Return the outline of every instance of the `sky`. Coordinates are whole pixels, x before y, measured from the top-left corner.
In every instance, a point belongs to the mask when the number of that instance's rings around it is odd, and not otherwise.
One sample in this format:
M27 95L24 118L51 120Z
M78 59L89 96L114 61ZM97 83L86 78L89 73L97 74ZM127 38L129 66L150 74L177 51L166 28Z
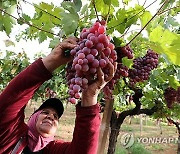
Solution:
M31 40L33 41L27 40L29 41L23 40L18 41L20 42L16 42L15 36L27 26L23 25L25 26L15 25L9 37L4 33L6 32L0 32L0 52L2 51L9 50L13 51L17 53L24 51L26 52L29 58L33 61L34 54L41 52L45 54L46 55L50 53L52 49L48 48L49 44L49 40L43 41L45 42L40 43L36 40ZM25 0L32 3L36 3L43 2L49 3L54 2L52 3L58 6L63 1L61 0ZM28 14L29 15L33 16L34 9L31 5L27 4L23 4L25 5L22 5L23 11L23 12ZM157 0L157 2L152 5L149 9L153 15L154 15L159 7L159 1L161 0ZM12 41L15 42L15 46L6 47L4 41L4 40L8 40L7 39ZM154 1L148 0L147 0L145 6L147 6ZM130 6L134 6L135 2L136 3L138 2L135 0L133 0ZM140 4L143 4L145 0L138 0ZM18 14L14 14L15 16Z

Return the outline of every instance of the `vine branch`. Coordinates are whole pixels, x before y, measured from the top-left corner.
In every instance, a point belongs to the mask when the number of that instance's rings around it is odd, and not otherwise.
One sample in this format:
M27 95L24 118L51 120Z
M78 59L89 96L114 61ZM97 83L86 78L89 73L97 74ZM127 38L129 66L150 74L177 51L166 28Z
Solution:
M110 10L111 6L109 4L108 12L106 20L106 24L108 21L108 19L110 14Z
M169 122L174 124L178 130L179 135L180 133L180 123L178 122L176 122L170 118L167 118L167 119Z
M99 18L95 4L95 2L96 1L92 0L93 7L94 7L97 19L98 21L99 19Z
M147 0L145 0L143 4L143 7L145 5Z
M137 36L141 34L141 33L153 19L157 16L160 11L164 6L167 2L168 3L169 0L167 0L165 1L164 2L162 5L154 15L153 17L152 15L152 17L144 26L133 38L129 41L130 42L126 44L129 45Z
M179 8L180 6L174 6L176 7L172 7L165 10L163 11L161 11L157 14L160 15L170 10L177 8Z
M18 22L18 20L30 26L31 27L33 27L41 31L54 35L59 37L59 35L46 30L40 28L34 25L30 24L31 23L24 21L26 20L19 19L12 15L8 13L2 9L0 7L0 11L4 13L17 20Z
M60 18L42 9L36 6L29 2L25 0L23 0L23 2L29 4L38 9L42 11L43 12L44 12L49 15L54 17L55 18L60 19L58 20L62 20Z

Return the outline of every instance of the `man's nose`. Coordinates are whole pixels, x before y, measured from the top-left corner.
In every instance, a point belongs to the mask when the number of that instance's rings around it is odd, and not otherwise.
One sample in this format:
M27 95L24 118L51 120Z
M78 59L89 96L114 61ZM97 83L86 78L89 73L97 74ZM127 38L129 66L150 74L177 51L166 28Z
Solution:
M49 113L47 116L47 118L51 119L52 120L56 119L55 118L53 114Z

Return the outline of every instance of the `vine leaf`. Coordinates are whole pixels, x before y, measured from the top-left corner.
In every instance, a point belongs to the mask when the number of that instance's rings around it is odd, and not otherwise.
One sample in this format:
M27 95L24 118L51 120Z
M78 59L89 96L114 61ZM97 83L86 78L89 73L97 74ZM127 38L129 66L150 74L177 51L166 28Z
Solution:
M9 35L11 32L11 30L13 26L13 22L12 18L7 15L6 14L3 18L3 22L6 34L9 36Z
M60 41L59 38L55 37L54 39L50 41L49 48L55 48L55 47L59 42Z
M75 14L62 12L61 14L62 18L62 21L61 22L63 26L63 30L64 30L66 35L72 34L76 29L78 25L78 23L79 17L77 13Z
M64 9L68 11L72 14L77 13L75 8L75 4L71 2L65 2L67 1L63 2L62 1L61 5Z
M111 0L103 0L105 4L110 5L111 5Z
M142 27L144 27L146 24L152 17L151 13L149 11L145 11L141 17L140 18ZM150 26L149 24L147 27L147 30L149 30Z
M126 67L131 68L133 64L133 60L131 59L126 58L128 57L124 57L122 60L123 65L128 66Z
M180 83L176 80L175 76L170 75L172 76L168 76L169 82L169 84L172 88L177 89L180 85Z
M104 0L96 0L95 3L96 8L99 13L100 11L102 15L107 15L109 13L110 14L114 14L112 13L116 11L114 9L111 4L110 9L110 13L109 10L109 5L104 2Z
M79 12L82 6L82 1L80 0L73 0L73 1L75 5L75 9L78 13Z
M47 36L45 32L41 31L39 33L39 42L41 43L47 39Z
M167 29L165 30L160 26L159 26L153 30L150 34L150 38L149 36L151 42L150 44L151 48L157 52L158 53L163 54L163 53L167 55L168 58L173 64L178 65L180 66L180 62L178 58L180 57L180 43L179 45L180 40L180 36L178 34L171 32L168 30Z
M62 7L66 10L68 10L60 13L60 14L62 18L61 23L63 27L63 29L66 35L68 35L74 33L74 32L78 26L79 16L76 11L74 3L70 2L65 2L61 3Z

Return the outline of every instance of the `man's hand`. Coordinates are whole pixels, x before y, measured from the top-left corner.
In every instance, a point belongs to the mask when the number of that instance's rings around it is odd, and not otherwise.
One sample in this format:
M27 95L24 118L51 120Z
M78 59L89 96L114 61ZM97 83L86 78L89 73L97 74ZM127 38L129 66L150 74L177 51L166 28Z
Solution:
M42 60L46 68L51 72L52 72L57 68L62 65L65 64L71 60L72 60L72 57L70 56L65 56L65 52L66 50L70 50L76 47L77 45L77 43L78 39L74 37L70 37L64 40L56 46L50 54L44 58Z
M107 78L105 78L104 74L101 68L99 68L97 72L97 76L98 76L96 81L89 85L87 89L83 91L82 95L82 99L81 106L91 106L96 104L97 103L97 99L98 95L103 87L112 79L115 73L117 66L117 65L116 61L113 65L109 60L107 67L108 70L109 68L109 73Z

